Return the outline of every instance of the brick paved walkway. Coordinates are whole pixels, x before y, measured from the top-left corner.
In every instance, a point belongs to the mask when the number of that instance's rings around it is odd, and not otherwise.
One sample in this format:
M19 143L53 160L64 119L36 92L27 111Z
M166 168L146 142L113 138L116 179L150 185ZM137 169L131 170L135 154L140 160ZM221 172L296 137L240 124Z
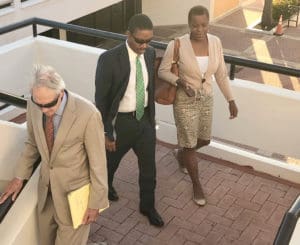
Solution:
M272 244L283 215L300 192L300 186L280 180L228 162L218 160L199 154L199 169L200 177L207 199L207 204L204 208L196 206L191 198L192 194L190 177L180 172L172 152L173 148L158 142L157 149L157 182L156 199L157 207L166 224L163 228L155 228L149 225L147 219L138 212L138 188L137 179L138 173L136 156L130 151L121 163L117 173L114 185L120 197L120 201L111 203L111 207L104 211L92 228L90 236L90 241L106 241L108 245L119 244L127 245L150 244L156 245L165 244L175 245L180 244L190 245L195 244L209 245L214 244L234 244L239 245L256 244Z

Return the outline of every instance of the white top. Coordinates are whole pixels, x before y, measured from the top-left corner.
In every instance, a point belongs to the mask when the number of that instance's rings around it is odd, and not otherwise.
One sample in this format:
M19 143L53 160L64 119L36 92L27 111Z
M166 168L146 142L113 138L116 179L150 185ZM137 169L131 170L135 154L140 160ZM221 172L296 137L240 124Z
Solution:
M196 56L197 61L200 71L202 79L202 84L205 80L206 82L206 74L208 67L208 56Z
M131 49L126 41L127 50L128 50L129 59L130 67L130 71L129 82L123 98L122 98L120 102L118 111L121 112L131 112L136 111L136 60L137 54ZM145 95L145 108L148 104L148 93L147 89L148 83L148 74L144 57L143 53L142 55L139 55L140 60L141 62L144 81Z
M200 71L201 71L202 75L206 73L207 72L208 64L208 56L196 56L196 57Z

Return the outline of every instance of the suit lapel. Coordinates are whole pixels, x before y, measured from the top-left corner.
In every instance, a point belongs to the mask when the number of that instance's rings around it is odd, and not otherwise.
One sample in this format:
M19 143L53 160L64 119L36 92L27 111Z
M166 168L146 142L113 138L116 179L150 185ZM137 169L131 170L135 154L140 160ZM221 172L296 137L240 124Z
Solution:
M71 128L76 118L75 111L75 100L74 98L70 92L68 92L68 97L66 105L63 114L58 131L54 142L53 149L51 155L50 161L53 161L56 157L56 156Z
M123 44L120 50L119 55L120 67L125 74L128 74L128 78L129 78L130 68L129 58L128 51L126 45L127 44Z
M148 88L147 86L148 94L148 105L151 105L154 97L154 62L153 64L154 60L153 54L154 55L156 54L151 53L149 49L146 49L146 51L144 54L145 61L148 74Z
M150 62L151 58L150 60L150 56L149 51L148 53L146 49L146 52L144 54L145 61L148 74L149 79L149 83L152 82L152 71L151 66L152 64Z
M144 55L146 66L148 73L149 73L150 68L149 59L149 54L146 49L146 53L145 51ZM147 75L151 76L150 75L150 74Z
M118 54L119 58L120 66L120 74L124 74L125 76L124 84L121 85L122 89L121 91L123 96L125 92L129 82L130 68L130 66L128 52L125 42L121 47Z
M48 146L47 146L45 134L43 124L43 114L41 110L35 105L32 105L34 109L34 113L33 118L37 119L36 120L33 124L34 129L36 126L36 131L37 131L36 135L38 135L40 143L38 142L36 142L36 144L42 146L38 148L41 152L41 150L44 151L39 153L42 155L46 156L47 161L49 161L49 157Z
M212 76L210 75L214 73L211 70L213 66L211 65L212 59L212 57L215 57L214 51L214 47L212 42L211 35L209 34L207 34L208 42L208 48L209 52L208 57L208 65L206 75L208 76Z

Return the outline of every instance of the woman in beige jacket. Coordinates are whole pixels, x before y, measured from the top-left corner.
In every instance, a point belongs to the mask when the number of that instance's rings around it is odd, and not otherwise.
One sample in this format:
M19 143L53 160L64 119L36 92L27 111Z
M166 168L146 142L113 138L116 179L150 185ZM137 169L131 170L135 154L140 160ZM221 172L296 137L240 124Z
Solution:
M201 185L199 180L196 150L210 143L211 135L213 101L212 78L214 76L217 83L226 100L229 102L230 119L235 118L238 112L230 87L223 55L222 46L218 37L208 34L209 16L208 10L202 6L196 6L190 9L188 17L188 21L190 33L179 37L180 45L178 66L179 64L179 77L169 71L173 60L174 41L170 42L167 48L158 72L159 77L173 84L178 87L176 95L176 99L173 107L175 122L177 129L177 133L178 143L181 148L176 152L176 156L182 171L189 173L193 184L193 199L197 205L205 205L206 202Z

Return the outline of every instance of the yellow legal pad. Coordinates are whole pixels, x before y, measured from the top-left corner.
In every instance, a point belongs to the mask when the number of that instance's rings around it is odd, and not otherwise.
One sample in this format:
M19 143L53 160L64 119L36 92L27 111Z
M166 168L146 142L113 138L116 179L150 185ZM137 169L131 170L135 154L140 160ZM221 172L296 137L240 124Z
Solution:
M74 229L77 229L82 223L83 218L88 206L89 195L90 187L90 183L88 183L80 188L70 192L67 197L68 199L71 215ZM105 209L108 207L101 209L99 209L99 213Z

